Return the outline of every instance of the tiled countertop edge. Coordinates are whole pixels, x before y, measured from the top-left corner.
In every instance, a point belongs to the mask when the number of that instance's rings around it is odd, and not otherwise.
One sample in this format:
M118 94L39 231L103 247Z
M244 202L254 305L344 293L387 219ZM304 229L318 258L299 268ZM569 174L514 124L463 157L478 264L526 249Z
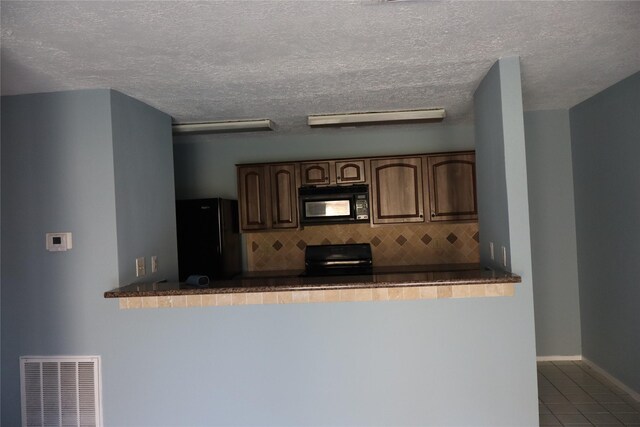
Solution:
M431 284L427 286L388 286L339 289L287 290L275 291L255 291L247 290L239 292L213 293L206 293L207 289L197 289L201 293L178 294L147 296L139 296L119 297L120 309L190 307L229 306L277 304L344 302L414 300L486 297L501 297L514 295L516 281L498 283L460 284Z
M179 283L158 283L158 289L147 289L151 284L144 284L138 287L134 284L118 289L111 290L104 293L105 298L141 297L158 296L194 295L251 293L266 293L270 292L295 291L338 290L388 288L457 286L472 285L483 285L495 283L521 283L521 277L511 274L507 274L503 276L488 278L450 278L435 280L417 280L404 277L400 280L361 281L333 282L329 279L326 283L321 282L313 283L299 283L283 284L282 280L278 278L264 280L277 283L277 285L270 284L204 288L193 287L183 288L176 288ZM252 279L244 282L251 283Z

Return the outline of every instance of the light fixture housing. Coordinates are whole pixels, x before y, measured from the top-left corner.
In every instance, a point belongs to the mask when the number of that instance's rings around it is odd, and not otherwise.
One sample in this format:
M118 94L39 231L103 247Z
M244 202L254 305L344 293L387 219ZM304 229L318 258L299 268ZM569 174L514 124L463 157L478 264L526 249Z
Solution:
M275 125L273 121L269 119L258 119L254 120L239 120L219 121L203 122L175 123L172 125L173 135L183 134L206 134L229 133L245 132L266 131L271 131L275 130Z
M334 127L364 125L398 124L411 123L422 123L441 122L446 116L445 109L439 108L431 109L403 110L392 111L370 112L360 112L336 114L316 115L308 115L308 125L312 127Z

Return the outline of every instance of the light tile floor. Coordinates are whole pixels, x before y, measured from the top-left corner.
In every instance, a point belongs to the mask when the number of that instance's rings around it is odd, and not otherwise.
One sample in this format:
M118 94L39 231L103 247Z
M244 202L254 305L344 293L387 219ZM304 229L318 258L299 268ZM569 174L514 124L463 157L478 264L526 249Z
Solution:
M538 385L540 426L640 426L640 402L636 401L632 397L585 364L579 361L556 361L552 362L538 362Z

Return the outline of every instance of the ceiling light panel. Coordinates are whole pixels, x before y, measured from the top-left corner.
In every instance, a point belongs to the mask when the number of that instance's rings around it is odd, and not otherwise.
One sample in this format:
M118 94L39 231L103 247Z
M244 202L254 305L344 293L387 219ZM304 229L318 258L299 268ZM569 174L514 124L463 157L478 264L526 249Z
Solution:
M308 115L308 125L312 127L343 126L363 125L386 124L414 123L437 122L442 121L446 115L445 109L423 109L419 110L406 110L375 112L367 112L336 114L318 115Z
M275 126L274 122L269 119L260 119L256 120L245 120L223 121L203 122L181 123L172 124L173 134L205 134L228 133L264 131L273 131Z

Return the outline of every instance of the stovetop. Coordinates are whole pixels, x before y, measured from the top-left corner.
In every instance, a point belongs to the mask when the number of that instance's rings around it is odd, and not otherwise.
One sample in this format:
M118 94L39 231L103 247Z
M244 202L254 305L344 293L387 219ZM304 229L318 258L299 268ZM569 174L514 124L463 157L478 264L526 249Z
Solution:
M302 276L322 276L345 275L371 275L373 266L372 255L370 244L339 244L335 245L311 245L306 247L305 254L305 271Z
M301 273L298 277L314 277L337 276L345 276L364 275L369 276L373 275L373 267L362 267L360 268L344 268L322 269L308 269Z

